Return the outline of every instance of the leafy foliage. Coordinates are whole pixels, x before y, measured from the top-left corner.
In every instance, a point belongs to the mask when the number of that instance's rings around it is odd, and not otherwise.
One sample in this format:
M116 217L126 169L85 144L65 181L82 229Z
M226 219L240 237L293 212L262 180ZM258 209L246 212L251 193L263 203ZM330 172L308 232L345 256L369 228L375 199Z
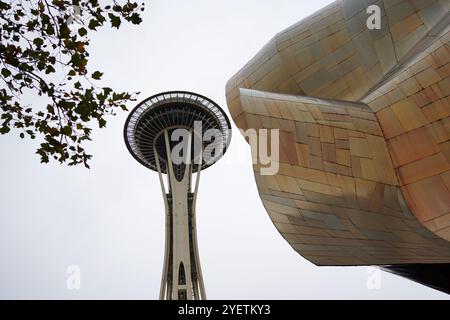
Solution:
M115 0L109 5L100 5L99 0L16 0L4 1L0 0L0 103L1 109L0 134L6 134L18 129L20 138L40 138L38 152L42 162L47 163L52 158L68 165L84 164L87 168L92 155L88 154L82 145L83 141L90 140L92 129L88 126L94 119L100 128L105 127L107 115L114 115L117 109L126 110L126 102L134 101L137 93L117 92L108 87L100 87L97 83L104 73L95 70L91 73L88 69L88 58L89 34L96 31L109 22L112 28L119 28L123 20L135 24L141 24L140 12L144 10L144 4L128 1L122 4ZM22 97L26 93L46 101L43 105L24 105Z

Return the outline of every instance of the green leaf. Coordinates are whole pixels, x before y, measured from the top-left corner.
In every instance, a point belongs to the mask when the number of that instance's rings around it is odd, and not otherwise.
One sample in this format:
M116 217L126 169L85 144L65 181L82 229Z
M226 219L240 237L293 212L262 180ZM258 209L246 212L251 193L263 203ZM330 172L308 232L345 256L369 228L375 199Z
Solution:
M101 119L98 119L100 129L101 128L102 128L106 126L106 120L102 119L104 118L99 118Z
M4 125L5 126L0 127L0 134L5 134L9 132L10 132L10 128L9 127Z
M65 126L62 128L62 132L67 136L71 136L72 134L72 128L69 126Z
M11 73L8 69L4 68L2 68L1 73L1 75L5 78L9 77L11 74Z
M102 76L104 74L98 71L96 71L92 74L92 78L96 80L100 80L100 79Z
M120 17L113 15L115 14L109 13L108 15L110 19L111 23L111 26L116 28L118 29L120 27L121 21Z
M87 34L87 30L86 29L82 27L83 28L78 29L78 34L83 37L84 36L88 35Z
M47 74L56 72L55 71L55 69L50 65L49 64L46 68L45 73Z
M100 22L99 24L98 20L94 19L92 19L89 21L88 28L92 30L96 30L97 27L100 26Z
M133 24L139 24L143 21L142 20L139 14L135 12L131 15L130 20Z
M44 44L44 40L41 38L35 38L33 41L33 43L39 47L43 45Z

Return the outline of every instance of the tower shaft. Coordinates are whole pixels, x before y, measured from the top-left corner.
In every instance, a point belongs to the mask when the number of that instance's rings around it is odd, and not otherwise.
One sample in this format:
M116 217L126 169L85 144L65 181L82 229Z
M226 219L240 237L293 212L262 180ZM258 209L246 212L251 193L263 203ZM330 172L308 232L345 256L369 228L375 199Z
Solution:
M158 154L155 149L156 159L165 205L166 230L165 253L160 293L160 299L167 300L177 300L206 299L198 251L196 230L195 205L200 175L200 168L198 171L193 192L191 187L193 174L191 159L191 145L192 133L188 135L187 153L183 164L173 164L168 130L163 130L166 152L166 158L168 193L165 189Z

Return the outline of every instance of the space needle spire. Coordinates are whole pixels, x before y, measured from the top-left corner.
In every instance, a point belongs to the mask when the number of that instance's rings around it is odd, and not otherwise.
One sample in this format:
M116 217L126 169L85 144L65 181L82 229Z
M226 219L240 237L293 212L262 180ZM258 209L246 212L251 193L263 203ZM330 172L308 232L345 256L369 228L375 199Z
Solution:
M158 94L143 101L131 112L125 124L124 135L127 148L137 161L154 171L158 172L165 208L165 250L160 292L160 300L197 300L206 299L206 296L198 249L196 223L196 203L201 172L218 161L225 152L231 140L231 127L227 116L219 106L208 98L189 92L175 91Z

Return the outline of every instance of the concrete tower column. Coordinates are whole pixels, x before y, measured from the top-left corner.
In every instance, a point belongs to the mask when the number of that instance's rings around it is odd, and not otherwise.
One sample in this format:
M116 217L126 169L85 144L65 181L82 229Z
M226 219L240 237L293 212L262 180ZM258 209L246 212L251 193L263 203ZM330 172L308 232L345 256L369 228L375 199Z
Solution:
M199 258L196 230L195 207L195 202L197 194L201 169L198 170L196 178L194 192L192 192L192 176L191 149L192 131L188 134L187 152L184 163L184 171L182 176L174 174L174 165L171 158L170 138L168 130L163 131L167 159L167 171L168 191L165 190L162 173L159 165L160 158L155 149L155 154L157 158L158 171L165 204L166 216L166 242L164 262L160 294L160 299L168 299L177 300L206 299L206 298ZM202 160L200 155L200 164Z

